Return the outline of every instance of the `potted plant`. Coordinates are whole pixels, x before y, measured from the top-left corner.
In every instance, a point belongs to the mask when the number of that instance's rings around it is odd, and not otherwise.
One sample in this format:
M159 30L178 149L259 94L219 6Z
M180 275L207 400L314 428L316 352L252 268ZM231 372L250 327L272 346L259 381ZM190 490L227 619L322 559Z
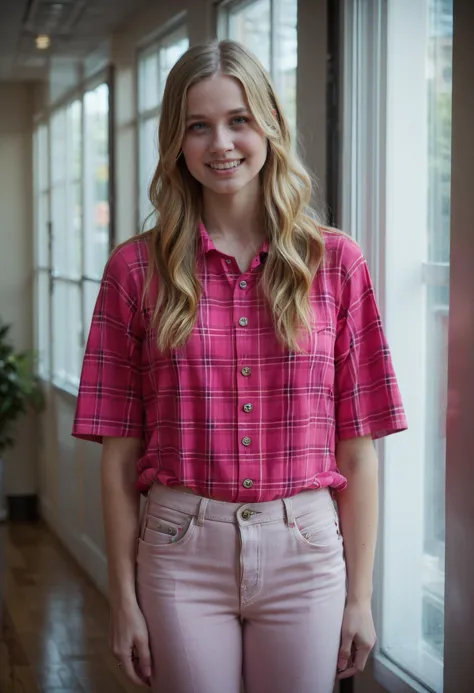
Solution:
M36 411L42 411L44 404L44 400L39 380L35 373L33 352L17 352L7 339L11 326L0 323L0 521L5 520L7 515L3 482L4 476L4 462L2 458L2 452L14 445L13 424L19 416L31 408Z

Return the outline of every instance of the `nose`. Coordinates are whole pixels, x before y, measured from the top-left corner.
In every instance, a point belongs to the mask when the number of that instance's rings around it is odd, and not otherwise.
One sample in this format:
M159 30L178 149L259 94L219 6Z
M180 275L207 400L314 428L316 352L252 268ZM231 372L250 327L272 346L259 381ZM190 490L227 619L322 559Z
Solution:
M229 132L227 128L217 126L214 131L210 149L211 153L218 153L222 152L231 151L234 147L232 137L232 133Z

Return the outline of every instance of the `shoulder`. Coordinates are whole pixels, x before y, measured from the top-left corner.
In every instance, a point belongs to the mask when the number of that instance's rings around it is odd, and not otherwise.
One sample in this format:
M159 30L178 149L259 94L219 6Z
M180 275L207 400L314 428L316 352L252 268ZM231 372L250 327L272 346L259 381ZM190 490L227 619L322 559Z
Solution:
M112 252L106 264L104 272L104 280L115 280L123 284L132 282L139 285L143 284L144 278L147 273L149 252L148 252L150 237L148 233L144 233L133 237L118 245Z
M345 278L351 274L359 266L365 263L365 259L362 251L358 243L350 236L341 230L329 227L320 227L323 236L325 252L324 259L324 266L333 270L338 269L341 273L342 277Z

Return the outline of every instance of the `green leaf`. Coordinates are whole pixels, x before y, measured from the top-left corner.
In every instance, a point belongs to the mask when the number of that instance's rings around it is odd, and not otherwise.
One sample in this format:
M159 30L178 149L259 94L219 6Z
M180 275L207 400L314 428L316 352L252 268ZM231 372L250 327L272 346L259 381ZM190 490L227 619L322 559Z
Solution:
M25 351L17 352L7 340L10 326L0 323L0 451L14 444L14 437L8 432L10 424L30 408L37 412L43 411L45 405L45 401L40 381L35 373L35 365L36 353Z

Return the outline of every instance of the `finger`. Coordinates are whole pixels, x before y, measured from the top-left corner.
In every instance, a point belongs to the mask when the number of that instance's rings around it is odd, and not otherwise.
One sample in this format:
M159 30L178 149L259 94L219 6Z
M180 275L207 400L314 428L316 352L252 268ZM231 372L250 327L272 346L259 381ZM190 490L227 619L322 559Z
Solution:
M338 658L337 667L339 671L344 671L347 667L351 656L352 640L352 636L343 636L339 652Z
M136 684L136 685L143 686L145 685L145 682L140 678L136 672L132 661L130 659L129 662L125 664L125 662L121 668L129 680Z
M337 680L341 680L349 678L353 676L357 673L358 673L357 670L353 665L345 670L337 674L336 678Z
M355 651L354 663L353 665L357 672L362 672L365 668L370 652L372 648L368 647L362 647Z
M134 665L131 658L130 653L126 654L116 655L117 662L121 664L120 668L127 677L134 683L138 685L143 686L144 682L137 674L135 670Z
M338 671L337 675L337 679L340 680L348 678L353 676L358 673L362 672L365 668L371 649L372 648L361 648L354 651L354 656L350 662L350 666L343 671Z
M140 674L147 683L151 676L151 655L148 642L143 643L137 643L135 647L136 657L135 665L138 669Z

